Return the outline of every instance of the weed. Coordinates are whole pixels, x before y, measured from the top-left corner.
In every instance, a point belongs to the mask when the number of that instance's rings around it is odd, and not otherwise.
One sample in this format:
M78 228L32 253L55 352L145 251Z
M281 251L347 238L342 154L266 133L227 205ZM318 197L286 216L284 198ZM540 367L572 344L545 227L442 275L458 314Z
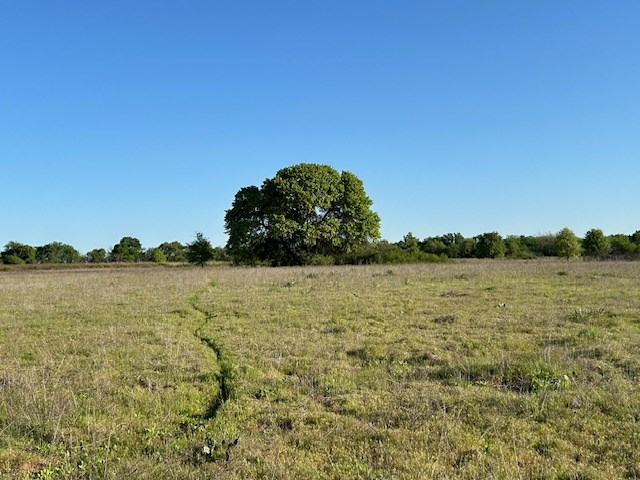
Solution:
M593 340L598 338L598 330L592 327L587 327L589 328L584 328L578 331L576 335L579 339Z
M580 323L586 323L590 320L601 317L608 314L607 310L603 308L577 308L569 315L569 319L573 322Z
M228 440L224 438L218 440L208 437L204 439L203 445L195 448L194 453L194 459L196 463L201 462L215 462L223 459L228 462L230 460L232 449L238 445L239 439L238 437L232 440Z

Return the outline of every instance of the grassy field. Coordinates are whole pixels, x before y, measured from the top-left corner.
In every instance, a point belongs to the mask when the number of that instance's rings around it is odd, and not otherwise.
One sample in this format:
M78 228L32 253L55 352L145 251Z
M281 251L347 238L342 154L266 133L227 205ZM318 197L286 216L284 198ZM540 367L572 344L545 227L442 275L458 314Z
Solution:
M59 271L13 270L0 272L0 478L33 478L263 478L267 479L420 478L589 479L640 478L640 263L544 261L475 261L429 265L260 269L238 268L145 268Z

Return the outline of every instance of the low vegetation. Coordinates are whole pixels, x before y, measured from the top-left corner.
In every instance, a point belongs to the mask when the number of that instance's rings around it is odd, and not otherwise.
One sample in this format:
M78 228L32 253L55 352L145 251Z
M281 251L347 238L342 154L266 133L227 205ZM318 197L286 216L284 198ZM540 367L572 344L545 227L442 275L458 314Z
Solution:
M514 478L585 479L638 478L640 467L640 270L635 262L509 261L465 260L454 263L382 266L280 268L167 268L0 272L0 476L13 479L30 478Z

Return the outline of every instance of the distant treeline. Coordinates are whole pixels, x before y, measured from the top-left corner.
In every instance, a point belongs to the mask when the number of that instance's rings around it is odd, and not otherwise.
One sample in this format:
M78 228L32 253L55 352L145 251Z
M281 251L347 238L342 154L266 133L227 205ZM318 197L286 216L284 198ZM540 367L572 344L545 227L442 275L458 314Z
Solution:
M1 264L73 264L78 263L137 262L153 262L157 263L194 261L189 255L191 244L184 245L176 241L163 243L157 247L144 249L138 239L133 237L124 237L108 251L103 248L94 249L83 255L71 245L58 242L53 242L43 246L36 247L12 241L7 244L0 255ZM227 261L231 260L222 247L210 247L211 260Z
M465 237L459 233L453 233L420 239L409 233L399 242L378 241L365 244L339 256L314 256L308 263L317 265L346 264L381 264L431 262L460 258L498 258L531 259L539 257L581 257L604 259L640 259L640 230L631 235L622 234L606 235L599 229L592 229L582 238L578 238L570 229L566 228L559 232L533 236L508 236L504 239L498 232L490 232L472 237ZM188 262L199 263L189 253L196 243L184 245L176 241L163 243L156 247L144 249L138 239L133 237L124 237L108 251L103 248L94 249L83 255L71 245L58 242L36 247L13 241L8 243L0 254L1 263L8 265L27 264L61 264L127 262L181 263ZM208 247L211 253L205 257L216 261L234 262L233 258L224 247Z
M572 258L581 256L600 259L640 259L640 230L631 235L622 234L606 235L599 229L592 229L582 238L578 238L568 227L555 234L550 233L534 236L508 236L504 239L498 232L490 232L468 238L458 233L451 233L440 236L430 237L421 240L409 232L400 242L392 243L383 241L368 245L348 256L346 263L402 263L432 261L440 259L467 258L497 258L530 259L541 257L555 257Z

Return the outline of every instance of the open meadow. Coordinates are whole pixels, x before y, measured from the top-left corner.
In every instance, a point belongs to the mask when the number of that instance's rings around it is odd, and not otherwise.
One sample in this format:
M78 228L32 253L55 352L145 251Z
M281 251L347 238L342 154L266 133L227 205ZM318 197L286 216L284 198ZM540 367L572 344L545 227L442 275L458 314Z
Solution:
M436 264L380 266L280 268L182 267L52 270L15 269L0 272L0 478L276 479L420 479L424 478L577 479L640 478L640 262L530 261L473 261Z

